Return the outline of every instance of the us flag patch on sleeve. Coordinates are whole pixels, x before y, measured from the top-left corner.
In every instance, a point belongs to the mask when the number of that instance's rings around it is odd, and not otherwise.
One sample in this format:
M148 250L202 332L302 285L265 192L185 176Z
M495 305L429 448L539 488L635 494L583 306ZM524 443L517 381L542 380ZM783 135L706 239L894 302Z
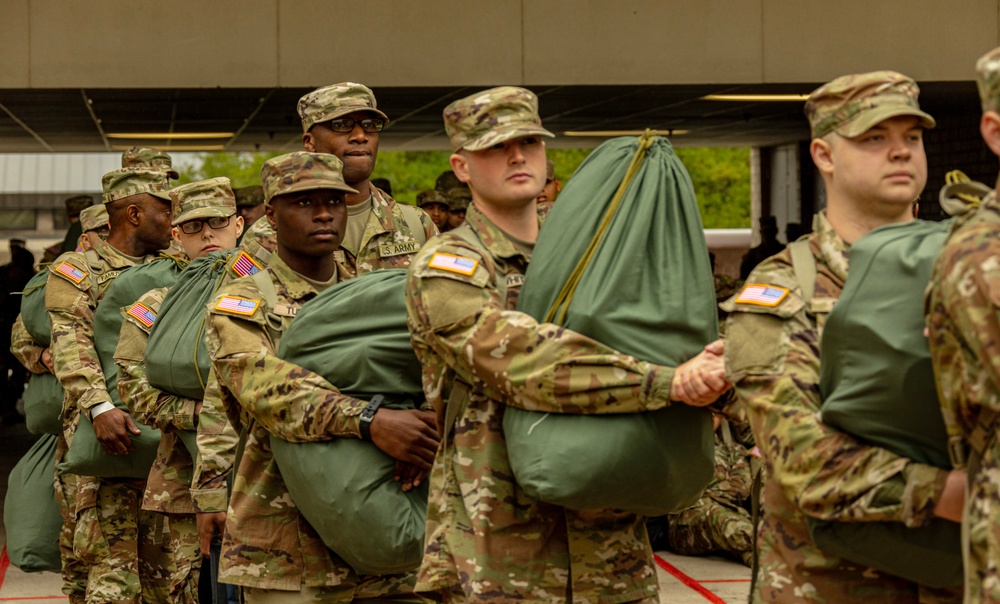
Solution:
M238 315L247 316L252 316L260 304L260 300L254 300L233 296L224 296L216 303L215 310L216 310Z
M438 252L433 255L428 265L431 268L442 270L467 276L472 276L477 268L479 261L455 255Z
M156 313L152 311L149 307L141 303L137 302L129 307L126 314L136 319L137 320L148 329L151 328L156 318Z
M56 269L57 272L63 275L75 283L79 284L87 275L87 274L66 262L62 262Z
M262 267L248 254L244 251L241 251L232 267L233 271L238 275L242 277L252 275L262 270Z
M784 300L789 293L789 289L776 286L756 284L746 284L738 295L735 302L738 303L750 304L767 307L774 307Z

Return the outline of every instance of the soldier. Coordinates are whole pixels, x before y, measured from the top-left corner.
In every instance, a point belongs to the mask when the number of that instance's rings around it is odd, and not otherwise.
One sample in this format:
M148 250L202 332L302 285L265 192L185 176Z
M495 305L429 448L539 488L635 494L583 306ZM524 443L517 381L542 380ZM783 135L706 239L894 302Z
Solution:
M836 78L812 93L805 108L813 136L809 150L826 186L827 208L817 216L808 242L815 268L813 283L798 282L790 248L758 265L741 291L722 306L731 313L727 325L726 371L746 409L748 419L766 465L761 524L758 529L759 565L750 599L754 602L820 601L825 602L910 602L953 599L956 594L928 588L822 552L808 534L806 516L827 521L890 521L918 527L935 516L957 521L961 517L962 475L919 464L829 428L820 421L819 346L826 317L841 293L848 272L850 245L879 225L912 221L910 207L925 185L927 171L922 134L936 122L918 107L918 88L913 80L895 72L883 71Z
M375 98L371 90L361 84L346 82L317 89L303 96L297 104L303 127L303 146L308 151L335 155L344 163L343 174L346 184L358 192L347 194L348 222L341 247L336 254L341 279L347 279L379 268L407 268L415 252L438 231L427 214L404 204L398 204L387 194L371 184L369 179L376 162L380 132L388 122L387 116L377 108Z
M177 430L196 430L202 401L154 388L147 379L144 358L149 333L167 293L167 287L148 292L126 310L115 355L115 361L119 368L118 389L122 400L141 422L161 430L161 439L143 497L142 509L165 515L169 527L173 562L169 602L191 604L197 602L201 561L194 507L190 492L194 462L190 454L177 435ZM243 218L237 215L236 199L227 178L214 178L177 187L170 192L173 207L172 234L192 261L211 252L234 248L243 227Z
M342 179L342 162L333 155L299 152L267 160L262 170L266 200L266 217L274 225L278 246L266 270L234 281L223 287L211 304L206 338L222 404L230 418L238 417L246 432L245 447L237 468L223 540L220 581L244 586L246 602L348 602L367 599L400 602L422 601L413 594L414 574L360 577L328 548L294 506L270 451L271 437L300 442L362 437L359 415L369 402L341 394L318 375L275 357L282 332L303 304L341 279L333 254L338 248L347 218L346 195L357 192ZM376 446L397 459L429 471L437 442L430 411L379 409L370 422L370 438Z
M430 217L435 226L441 232L449 231L449 207L447 198L437 191L433 189L429 189L418 194L416 200L416 205L427 213Z
M63 436L57 450L57 464L72 439L81 416L94 423L95 434L109 453L125 454L132 448L129 434L138 432L129 415L115 407L106 388L105 379L95 348L93 325L95 308L117 275L129 267L155 259L155 252L169 246L169 184L164 172L141 168L116 170L103 177L103 201L108 212L111 231L107 241L97 241L94 249L81 253L72 252L60 256L52 265L46 287L46 303L52 326L51 352L55 373L64 389ZM87 603L137 602L151 594L140 594L139 574L152 575L155 571L138 564L139 539L150 536L137 518L141 492L135 481L79 477L77 487L75 543L74 552L90 566L86 598Z
M554 164L553 160L546 160L546 181L542 191L536 199L536 203L539 215L544 216L550 211L552 206L556 200L562 187L561 181L555 177Z
M950 448L956 467L969 467L968 502L965 520L968 537L965 554L966 602L1000 602L1000 583L996 571L1000 548L997 538L1000 512L1000 482L997 478L997 442L995 436L999 417L1000 383L996 345L1000 338L997 304L1000 285L997 261L1000 256L1000 207L994 189L976 208L957 219L939 256L934 270L928 305L929 342L944 416L952 444ZM1000 47L980 58L976 64L978 85L983 109L980 126L983 139L994 154L1000 155Z
M94 249L97 245L97 240L106 241L110 232L110 228L108 222L108 213L103 204L88 207L81 212L80 219L83 232L79 240L76 252L83 252L89 249Z
M447 192L449 214L447 231L453 229L464 223L467 210L472 200L471 192L468 187L454 187Z
M43 262L51 262L57 256L63 253L74 251L77 243L82 232L82 227L80 223L80 214L84 209L93 205L93 198L88 195L79 195L70 198L65 201L67 219L70 225L63 241L54 256L43 259Z
M545 147L541 137L554 136L542 127L535 94L521 88L500 86L454 102L444 110L445 127L455 153L449 158L456 176L470 185L473 199L464 225L429 242L411 265L407 287L408 318L415 350L422 364L424 392L437 412L441 443L430 479L426 548L417 587L419 591L441 593L446 602L507 602L519 600L554 602L658 602L656 574L649 542L640 518L595 510L581 513L530 498L512 476L502 426L505 404L533 411L564 413L635 413L681 403L707 405L729 386L724 381L720 343L676 369L642 362L557 325L541 323L513 309L540 225L534 202L545 181ZM499 276L508 286L503 297L496 283ZM446 425L447 413L456 414L452 425Z
M258 185L247 186L234 190L236 201L237 212L243 220L245 230L251 226L264 215L264 197L262 187Z
M121 159L122 168L145 168L162 171L166 174L167 178L175 180L179 178L179 173L172 166L172 159L167 153L155 148L134 146L123 152Z
M448 192L452 189L457 188L469 189L468 184L460 180L450 168L441 173L436 179L434 188L440 193L447 196Z

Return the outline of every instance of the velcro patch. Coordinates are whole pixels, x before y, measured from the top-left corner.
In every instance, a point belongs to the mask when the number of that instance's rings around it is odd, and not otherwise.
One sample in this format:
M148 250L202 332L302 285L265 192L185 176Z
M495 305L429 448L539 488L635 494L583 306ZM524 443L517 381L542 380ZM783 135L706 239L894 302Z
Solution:
M480 261L455 255L438 252L433 255L428 265L428 267L472 277Z
M57 272L63 275L75 283L79 284L88 274L66 262L62 262L56 269Z
M746 284L738 295L734 302L769 307L775 307L783 301L789 293L789 289L777 286L756 284Z
M260 300L255 300L232 296L224 296L216 303L215 310L243 316L251 316L255 313L261 302Z
M242 277L252 275L264 269L248 254L244 251L241 251L232 267L234 273Z
M129 307L126 314L134 318L147 328L151 328L157 316L155 312L147 306L139 302L137 302Z

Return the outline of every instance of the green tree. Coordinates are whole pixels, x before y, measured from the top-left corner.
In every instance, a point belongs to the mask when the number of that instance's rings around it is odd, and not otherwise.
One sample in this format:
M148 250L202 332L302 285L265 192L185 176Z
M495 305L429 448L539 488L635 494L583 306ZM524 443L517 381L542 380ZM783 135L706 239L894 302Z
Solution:
M676 152L691 176L705 228L751 228L750 149L745 147L741 148L677 148Z

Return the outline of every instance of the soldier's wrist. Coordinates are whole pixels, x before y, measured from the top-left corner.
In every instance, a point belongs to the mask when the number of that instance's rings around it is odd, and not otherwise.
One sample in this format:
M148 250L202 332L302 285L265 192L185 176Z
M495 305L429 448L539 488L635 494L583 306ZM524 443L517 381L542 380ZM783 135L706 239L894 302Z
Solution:
M100 415L104 413L112 410L116 408L114 404L109 402L101 402L91 407L87 410L91 421L95 419Z

